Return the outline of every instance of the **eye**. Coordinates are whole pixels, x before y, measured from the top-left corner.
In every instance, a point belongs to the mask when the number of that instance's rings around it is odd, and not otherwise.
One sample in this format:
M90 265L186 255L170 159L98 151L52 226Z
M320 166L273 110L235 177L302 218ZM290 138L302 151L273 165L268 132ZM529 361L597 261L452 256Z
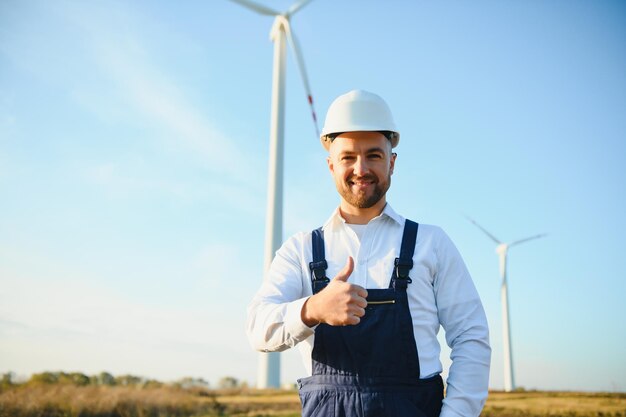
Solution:
M382 154L376 153L374 154L370 154L367 156L371 159L375 159L376 160L381 159L383 158Z
M351 161L355 159L355 157L350 155L345 155L341 157L341 161Z

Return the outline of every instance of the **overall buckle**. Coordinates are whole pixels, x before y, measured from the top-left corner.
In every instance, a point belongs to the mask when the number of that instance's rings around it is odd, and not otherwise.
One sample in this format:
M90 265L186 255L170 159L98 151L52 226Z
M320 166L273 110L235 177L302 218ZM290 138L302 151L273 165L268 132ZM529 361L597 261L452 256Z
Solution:
M327 284L330 280L326 276L326 270L328 266L326 260L315 262L310 262L309 266L312 273L312 286L313 294L316 294L320 291L325 288Z
M406 260L401 259L396 257L394 264L395 266L394 271L397 278L403 279L407 279L409 283L412 282L409 276L409 271L413 268L413 263L412 259Z
M328 267L327 260L316 262L310 262L309 265L311 271L312 271L314 281L324 281L328 282L329 281L325 273Z

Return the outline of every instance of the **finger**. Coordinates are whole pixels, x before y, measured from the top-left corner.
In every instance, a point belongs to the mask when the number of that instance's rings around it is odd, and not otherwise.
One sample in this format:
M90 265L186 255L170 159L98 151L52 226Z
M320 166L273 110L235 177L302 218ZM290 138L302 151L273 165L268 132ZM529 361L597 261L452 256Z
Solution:
M355 301L356 306L363 308L367 307L367 303L368 304L366 299L361 297L356 297L354 303Z
M363 298L367 298L368 294L367 290L359 286L354 286L357 288L356 295Z
M355 307L354 310L353 314L357 317L363 317L365 314L365 309L360 307Z
M348 259L345 266L344 267L337 275L334 279L335 280L346 282L353 271L354 266L354 262L352 257L348 257Z

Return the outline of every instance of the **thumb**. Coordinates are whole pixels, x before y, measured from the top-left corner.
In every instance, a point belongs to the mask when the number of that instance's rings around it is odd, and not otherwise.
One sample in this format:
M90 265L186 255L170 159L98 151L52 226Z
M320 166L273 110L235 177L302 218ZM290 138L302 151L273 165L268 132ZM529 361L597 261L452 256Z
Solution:
M334 280L338 280L341 281L346 282L353 271L354 266L354 262L352 257L348 257L346 264L342 270L335 276Z

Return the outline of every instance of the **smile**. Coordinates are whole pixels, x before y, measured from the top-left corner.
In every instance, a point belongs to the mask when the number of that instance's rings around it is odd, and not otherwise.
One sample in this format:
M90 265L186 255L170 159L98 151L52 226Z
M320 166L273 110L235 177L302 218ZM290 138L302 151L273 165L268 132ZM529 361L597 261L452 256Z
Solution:
M375 184L376 182L375 178L368 177L364 177L359 179L355 179L354 177L350 179L346 182L351 186L355 186L360 188L364 188Z
M368 181L348 181L348 183L351 187L362 188L367 188L374 185L374 182Z

